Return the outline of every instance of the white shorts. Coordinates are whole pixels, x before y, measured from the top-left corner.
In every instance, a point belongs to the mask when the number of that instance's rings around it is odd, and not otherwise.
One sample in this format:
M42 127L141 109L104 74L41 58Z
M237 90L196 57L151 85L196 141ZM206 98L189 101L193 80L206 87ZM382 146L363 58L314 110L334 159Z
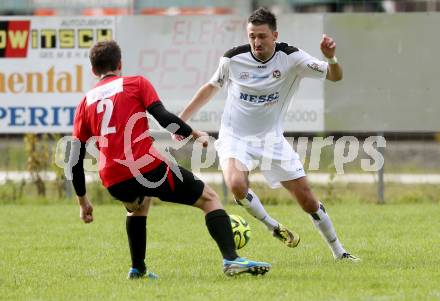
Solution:
M228 159L233 158L239 160L246 168L248 172L258 168L271 188L277 188L281 186L280 182L297 179L305 176L305 172L298 155L284 137L280 138L279 143L269 143L269 145L256 145L259 143L247 142L231 136L222 136L215 143L215 147L217 151L221 168L224 169Z

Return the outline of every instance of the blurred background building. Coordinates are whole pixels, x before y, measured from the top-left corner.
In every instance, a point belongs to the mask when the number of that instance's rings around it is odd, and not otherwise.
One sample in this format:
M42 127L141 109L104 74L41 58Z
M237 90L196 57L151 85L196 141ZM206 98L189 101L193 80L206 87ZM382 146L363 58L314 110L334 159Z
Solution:
M380 12L385 13L408 12L425 12L440 11L440 1L434 0L386 0L382 1L376 0L244 0L240 1L230 0L212 0L208 1L196 0L166 0L162 1L146 0L3 0L0 4L0 15L129 15L134 14L157 15L190 15L213 14L245 14L260 6L267 6L276 12L319 13L331 12L335 13L352 12Z

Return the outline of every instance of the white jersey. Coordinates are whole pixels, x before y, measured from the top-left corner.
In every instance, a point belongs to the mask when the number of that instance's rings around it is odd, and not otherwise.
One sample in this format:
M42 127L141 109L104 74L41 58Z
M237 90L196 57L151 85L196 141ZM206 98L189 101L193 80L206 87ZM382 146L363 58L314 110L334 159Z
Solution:
M227 86L227 98L221 122L220 137L229 136L234 136L241 139L248 137L253 140L263 140L269 135L279 137L283 137L283 119L292 98L302 78L307 77L325 79L327 72L327 62L322 61L297 48L290 46L285 43L277 43L272 57L266 61L262 62L253 55L249 44L237 47L227 51L220 61L219 67L209 82L218 87Z

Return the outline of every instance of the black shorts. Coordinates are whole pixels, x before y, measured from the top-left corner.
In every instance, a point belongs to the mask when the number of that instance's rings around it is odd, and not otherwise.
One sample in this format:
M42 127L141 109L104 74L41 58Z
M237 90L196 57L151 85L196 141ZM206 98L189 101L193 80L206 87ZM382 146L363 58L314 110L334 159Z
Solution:
M134 178L115 184L107 188L110 194L115 198L123 202L127 202L142 201L144 197L148 196L153 197L157 197L163 201L189 205L193 205L202 195L204 187L204 183L191 172L179 166L175 165L171 168L163 161L158 167L148 172L143 174L143 178L138 179ZM174 171L176 168L180 171L180 175Z

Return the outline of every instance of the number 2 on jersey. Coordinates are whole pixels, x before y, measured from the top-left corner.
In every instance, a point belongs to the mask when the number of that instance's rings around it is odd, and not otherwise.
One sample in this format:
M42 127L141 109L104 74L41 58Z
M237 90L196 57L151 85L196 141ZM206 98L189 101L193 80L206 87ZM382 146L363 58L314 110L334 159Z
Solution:
M106 98L101 100L100 100L97 105L97 113L100 113L104 112L104 115L101 124L101 136L103 136L109 134L116 133L116 129L115 126L109 127L109 125L113 110L113 103L110 99Z

